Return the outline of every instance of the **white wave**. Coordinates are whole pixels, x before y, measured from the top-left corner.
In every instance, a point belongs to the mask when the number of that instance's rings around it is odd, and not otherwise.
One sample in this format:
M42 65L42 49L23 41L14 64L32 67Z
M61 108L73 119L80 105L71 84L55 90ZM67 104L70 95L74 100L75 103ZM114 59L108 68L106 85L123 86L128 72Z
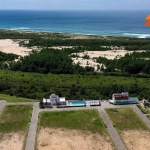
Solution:
M140 38L150 38L150 34L142 34L130 33L123 33L123 35L128 36Z
M81 35L88 35L86 36L97 35L93 33L93 34L88 33L90 34L86 33L79 32L73 33L72 31L72 34Z
M10 28L10 30L30 30L30 28L26 27L18 27L14 28Z

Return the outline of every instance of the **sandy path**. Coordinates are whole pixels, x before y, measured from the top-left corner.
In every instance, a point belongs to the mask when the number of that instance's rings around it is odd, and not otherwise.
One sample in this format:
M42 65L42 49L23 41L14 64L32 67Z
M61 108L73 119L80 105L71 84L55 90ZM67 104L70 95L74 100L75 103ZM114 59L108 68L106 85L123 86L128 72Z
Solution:
M48 128L44 129L45 128L41 129L38 135L37 142L37 149L40 150L92 150L90 149L97 150L112 150L114 149L112 145L109 137L105 137L101 136L98 134L86 133L79 131L74 130L58 129L50 129Z
M2 136L4 137L1 137L0 142L0 150L22 150L24 145L24 135L21 133L9 133Z
M129 150L150 150L150 133L149 131L135 130L131 130L129 131L125 131L121 133L121 135L123 138L126 145L128 149Z

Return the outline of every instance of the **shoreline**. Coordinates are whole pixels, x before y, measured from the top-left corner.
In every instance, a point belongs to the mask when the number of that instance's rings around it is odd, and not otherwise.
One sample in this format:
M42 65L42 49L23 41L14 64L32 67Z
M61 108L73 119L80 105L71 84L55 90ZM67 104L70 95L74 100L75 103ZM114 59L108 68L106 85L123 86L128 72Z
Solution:
M17 28L19 29L14 29L0 28L1 33L2 31L5 32L10 32L8 31L12 32L27 33L34 33L39 34L37 33L46 34L53 34L73 36L80 36L95 37L104 37L108 38L106 37L110 38L108 37L113 38L128 38L143 39L150 39L150 34L141 33L137 34L139 33L132 34L134 33L125 33L122 35L105 35L107 34L103 35L95 34L82 33L78 33L64 32L57 32L42 30L44 31L37 30L21 29Z

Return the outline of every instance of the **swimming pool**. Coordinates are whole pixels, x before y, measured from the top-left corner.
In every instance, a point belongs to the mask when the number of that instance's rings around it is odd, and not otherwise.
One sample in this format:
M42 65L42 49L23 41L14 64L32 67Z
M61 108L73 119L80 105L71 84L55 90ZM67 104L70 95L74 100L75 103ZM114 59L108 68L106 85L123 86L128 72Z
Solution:
M82 101L72 101L74 102L69 102L69 105L72 106L84 106L86 104Z

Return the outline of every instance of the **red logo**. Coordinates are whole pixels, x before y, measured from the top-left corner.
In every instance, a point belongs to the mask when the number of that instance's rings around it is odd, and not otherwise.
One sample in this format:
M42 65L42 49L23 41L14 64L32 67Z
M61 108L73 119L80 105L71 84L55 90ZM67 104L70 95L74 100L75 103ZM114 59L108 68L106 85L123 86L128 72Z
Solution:
M145 20L145 26L150 26L150 15L148 15Z

